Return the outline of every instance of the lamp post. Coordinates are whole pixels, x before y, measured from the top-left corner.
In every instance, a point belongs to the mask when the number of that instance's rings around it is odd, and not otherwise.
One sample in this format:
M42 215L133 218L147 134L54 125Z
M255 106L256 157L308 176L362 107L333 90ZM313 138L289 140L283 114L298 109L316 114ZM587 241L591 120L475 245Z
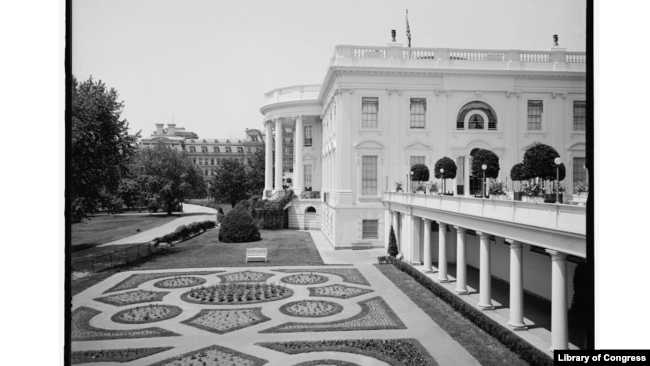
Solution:
M487 169L487 165L485 164L484 163L481 167L483 171L483 198L487 197L486 196L485 177L485 170Z
M559 204L559 165L561 164L561 160L560 157L558 157L554 159L554 163L556 164L556 185L557 183L556 192L556 204Z
M444 173L444 168L442 168L440 169L441 177L443 180L443 196L446 192L445 188L446 184L446 181L445 181L443 173Z
M413 192L413 178L414 172L412 171L410 171L410 190L412 194Z

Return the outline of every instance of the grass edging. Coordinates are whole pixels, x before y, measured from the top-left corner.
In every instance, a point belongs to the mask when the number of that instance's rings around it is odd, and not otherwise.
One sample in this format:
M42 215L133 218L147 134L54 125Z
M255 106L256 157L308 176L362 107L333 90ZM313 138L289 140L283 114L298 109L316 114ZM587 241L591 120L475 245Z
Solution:
M528 342L486 315L480 310L475 308L461 299L456 295L431 279L413 267L392 257L389 256L380 258L387 261L397 269L408 275L440 299L452 307L457 312L493 337L525 361L533 365L545 365L552 366L554 361L552 357L532 345Z

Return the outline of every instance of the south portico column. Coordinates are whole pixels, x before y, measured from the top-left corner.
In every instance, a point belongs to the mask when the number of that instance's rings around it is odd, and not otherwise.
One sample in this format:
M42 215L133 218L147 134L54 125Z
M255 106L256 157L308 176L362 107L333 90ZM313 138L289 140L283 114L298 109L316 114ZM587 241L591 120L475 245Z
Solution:
M272 127L273 129L272 121L268 120L264 122L266 130L265 155L265 182L264 195L265 199L269 193L266 192L271 192L273 189L273 142Z
M510 300L510 318L508 324L516 330L525 330L527 327L524 322L524 304L523 281L523 261L522 244L515 240L506 238L505 240L510 244Z
M303 155L304 135L303 122L303 115L300 115L293 117L295 120L295 128L294 155L295 169L293 179L294 184L293 185L294 192L298 195L302 192L304 188Z
M469 293L467 288L466 265L466 248L465 243L466 235L465 237L466 229L459 226L454 226L457 232L457 259L456 290L454 290L460 294L465 294Z
M567 282L567 254L555 250L545 249L550 255L552 263L552 308L551 331L551 344L550 351L559 350L564 350L568 349L568 337Z
M401 236L400 221L399 216L400 218L400 213L397 211L393 211L393 226L395 233L397 244L398 250L401 251Z
M447 271L447 266L446 243L446 238L447 224L442 222L438 221L439 231L439 240L438 267L438 279L441 283L445 282L449 282Z
M427 272L433 272L432 266L431 243L431 230L432 220L425 218L421 218L424 222L424 255L423 253L424 271Z
M486 310L491 309L495 309L491 301L491 258L490 235L486 233L479 232L475 232L480 238L480 297L478 306Z
M283 191L282 183L283 167L283 136L282 119L278 118L273 121L275 121L275 177L274 192Z

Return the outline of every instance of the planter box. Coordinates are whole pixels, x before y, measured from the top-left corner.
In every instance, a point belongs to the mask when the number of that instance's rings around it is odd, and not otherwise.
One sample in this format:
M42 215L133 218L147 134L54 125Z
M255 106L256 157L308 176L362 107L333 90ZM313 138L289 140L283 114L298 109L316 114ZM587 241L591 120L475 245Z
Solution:
M522 201L522 196L524 195L520 192L514 192L514 200L518 201Z
M557 194L545 194L545 203L556 203L557 196L555 195ZM559 203L563 203L563 194L560 194L559 197Z
M585 205L588 199L588 193L585 193L580 195L574 194L572 198L572 202L577 203L580 205Z

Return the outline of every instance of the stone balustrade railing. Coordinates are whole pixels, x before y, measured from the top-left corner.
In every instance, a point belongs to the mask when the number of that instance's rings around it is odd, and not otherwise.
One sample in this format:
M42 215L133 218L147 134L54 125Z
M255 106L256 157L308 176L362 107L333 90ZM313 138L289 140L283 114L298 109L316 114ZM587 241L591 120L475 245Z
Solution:
M316 100L321 88L321 84L310 84L308 85L299 85L274 89L266 93L265 92L266 105L287 101L304 100Z
M397 192L386 192L383 197L385 202L405 205L427 209L439 210L488 219L508 221L543 228L553 229L576 234L586 235L586 206L543 204L517 201L480 199L471 197L457 196L431 195Z

